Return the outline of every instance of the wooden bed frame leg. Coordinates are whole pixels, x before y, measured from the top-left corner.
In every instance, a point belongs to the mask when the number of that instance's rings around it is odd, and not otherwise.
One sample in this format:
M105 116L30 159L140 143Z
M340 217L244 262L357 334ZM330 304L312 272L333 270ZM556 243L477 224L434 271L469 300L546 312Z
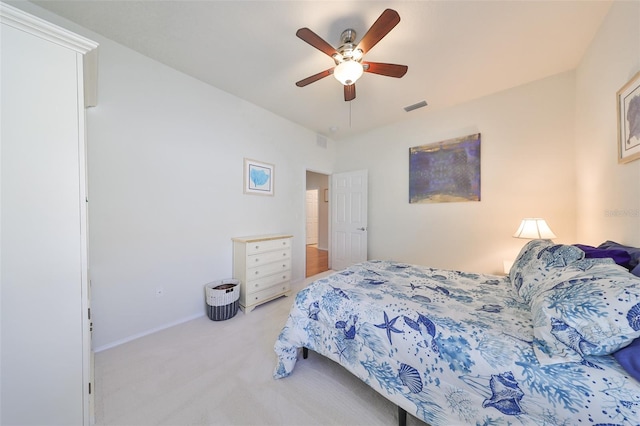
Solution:
M399 406L398 407L398 426L406 426L407 414L406 410L405 410Z
M303 348L303 359L307 359L308 357L308 348L304 347Z

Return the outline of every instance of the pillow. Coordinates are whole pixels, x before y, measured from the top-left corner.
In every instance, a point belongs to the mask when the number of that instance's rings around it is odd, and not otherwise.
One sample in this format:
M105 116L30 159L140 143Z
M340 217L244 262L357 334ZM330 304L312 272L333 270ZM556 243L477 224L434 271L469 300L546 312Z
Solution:
M631 275L625 268L610 262L596 262L587 270L568 279L547 284L544 289L534 294L530 304L534 329L534 350L539 362L544 365L568 362L580 362L591 365L584 357L611 354L640 336L640 278Z
M629 263L628 269L632 269L636 267L640 262L640 248L633 247L624 245L611 241L607 240L607 241L599 245L598 248L607 249L620 249L626 251L630 255L631 259Z
M584 252L576 247L568 245L554 245L551 240L532 240L525 245L514 262L509 274L510 280L519 296L528 304L531 300L534 294L539 291L544 284L553 281L557 281L558 276L563 274L567 266L572 265L584 258ZM584 268L588 268L588 264L581 264L571 270L574 274L581 272Z
M629 264L631 260L631 255L626 251L622 249L616 249L598 248L586 245L578 244L573 245L579 248L585 252L585 258L609 258L613 259L615 263L629 269Z
M640 382L640 338L637 338L629 345L617 351L613 354L616 359L629 375L630 375Z
M515 289L518 295L525 279L530 277L531 270L536 268L532 266L540 251L553 245L552 240L532 240L525 244L516 258L509 272L509 276L511 283Z

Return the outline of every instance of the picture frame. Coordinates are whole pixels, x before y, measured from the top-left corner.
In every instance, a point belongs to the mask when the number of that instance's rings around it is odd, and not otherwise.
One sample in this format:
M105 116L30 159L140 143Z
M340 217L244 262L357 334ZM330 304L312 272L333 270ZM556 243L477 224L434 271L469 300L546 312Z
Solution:
M618 163L627 163L635 160L640 159L640 72L637 72L616 94L617 105L618 147Z
M433 203L481 201L481 134L477 133L466 136L420 146L409 148L409 203Z
M272 196L274 195L275 165L250 159L244 157L244 193L246 194Z

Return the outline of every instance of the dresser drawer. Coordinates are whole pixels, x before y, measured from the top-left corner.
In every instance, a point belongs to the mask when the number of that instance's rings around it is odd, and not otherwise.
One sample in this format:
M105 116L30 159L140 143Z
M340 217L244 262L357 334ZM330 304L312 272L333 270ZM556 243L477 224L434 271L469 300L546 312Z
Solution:
M248 255L270 251L280 249L287 248L291 248L291 238L287 238L283 239L279 239L269 240L250 242L246 243L246 251Z
M276 262L267 264L253 268L248 268L246 278L247 284L252 281L256 279L268 276L276 273L286 271L286 272L290 271L291 267L291 262L290 257L280 262Z
M257 292L280 283L284 283L290 281L291 275L290 269L286 271L256 279L248 282L245 285L246 293L249 294Z
M291 258L291 248L274 251L266 252L258 254L247 256L247 268L252 268L263 265L268 263L277 262Z
M246 306L250 306L258 304L287 292L290 290L290 282L279 284L251 294L245 297Z

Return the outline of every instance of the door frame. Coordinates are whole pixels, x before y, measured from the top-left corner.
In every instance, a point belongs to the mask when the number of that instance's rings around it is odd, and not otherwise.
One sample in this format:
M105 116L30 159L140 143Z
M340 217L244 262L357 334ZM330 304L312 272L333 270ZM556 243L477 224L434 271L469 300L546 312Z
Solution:
M331 203L331 180L332 172L309 168L305 168L305 189L303 198L304 208L304 236L305 248L306 246L306 223L307 217L306 202L307 176L308 172L319 174L326 176L328 180L329 192L327 218L328 219L327 234L328 267L330 271L332 267L331 255L332 237L331 238L332 230ZM305 254L304 268L302 269L306 271L307 258ZM323 193L319 193L319 198L325 197Z

